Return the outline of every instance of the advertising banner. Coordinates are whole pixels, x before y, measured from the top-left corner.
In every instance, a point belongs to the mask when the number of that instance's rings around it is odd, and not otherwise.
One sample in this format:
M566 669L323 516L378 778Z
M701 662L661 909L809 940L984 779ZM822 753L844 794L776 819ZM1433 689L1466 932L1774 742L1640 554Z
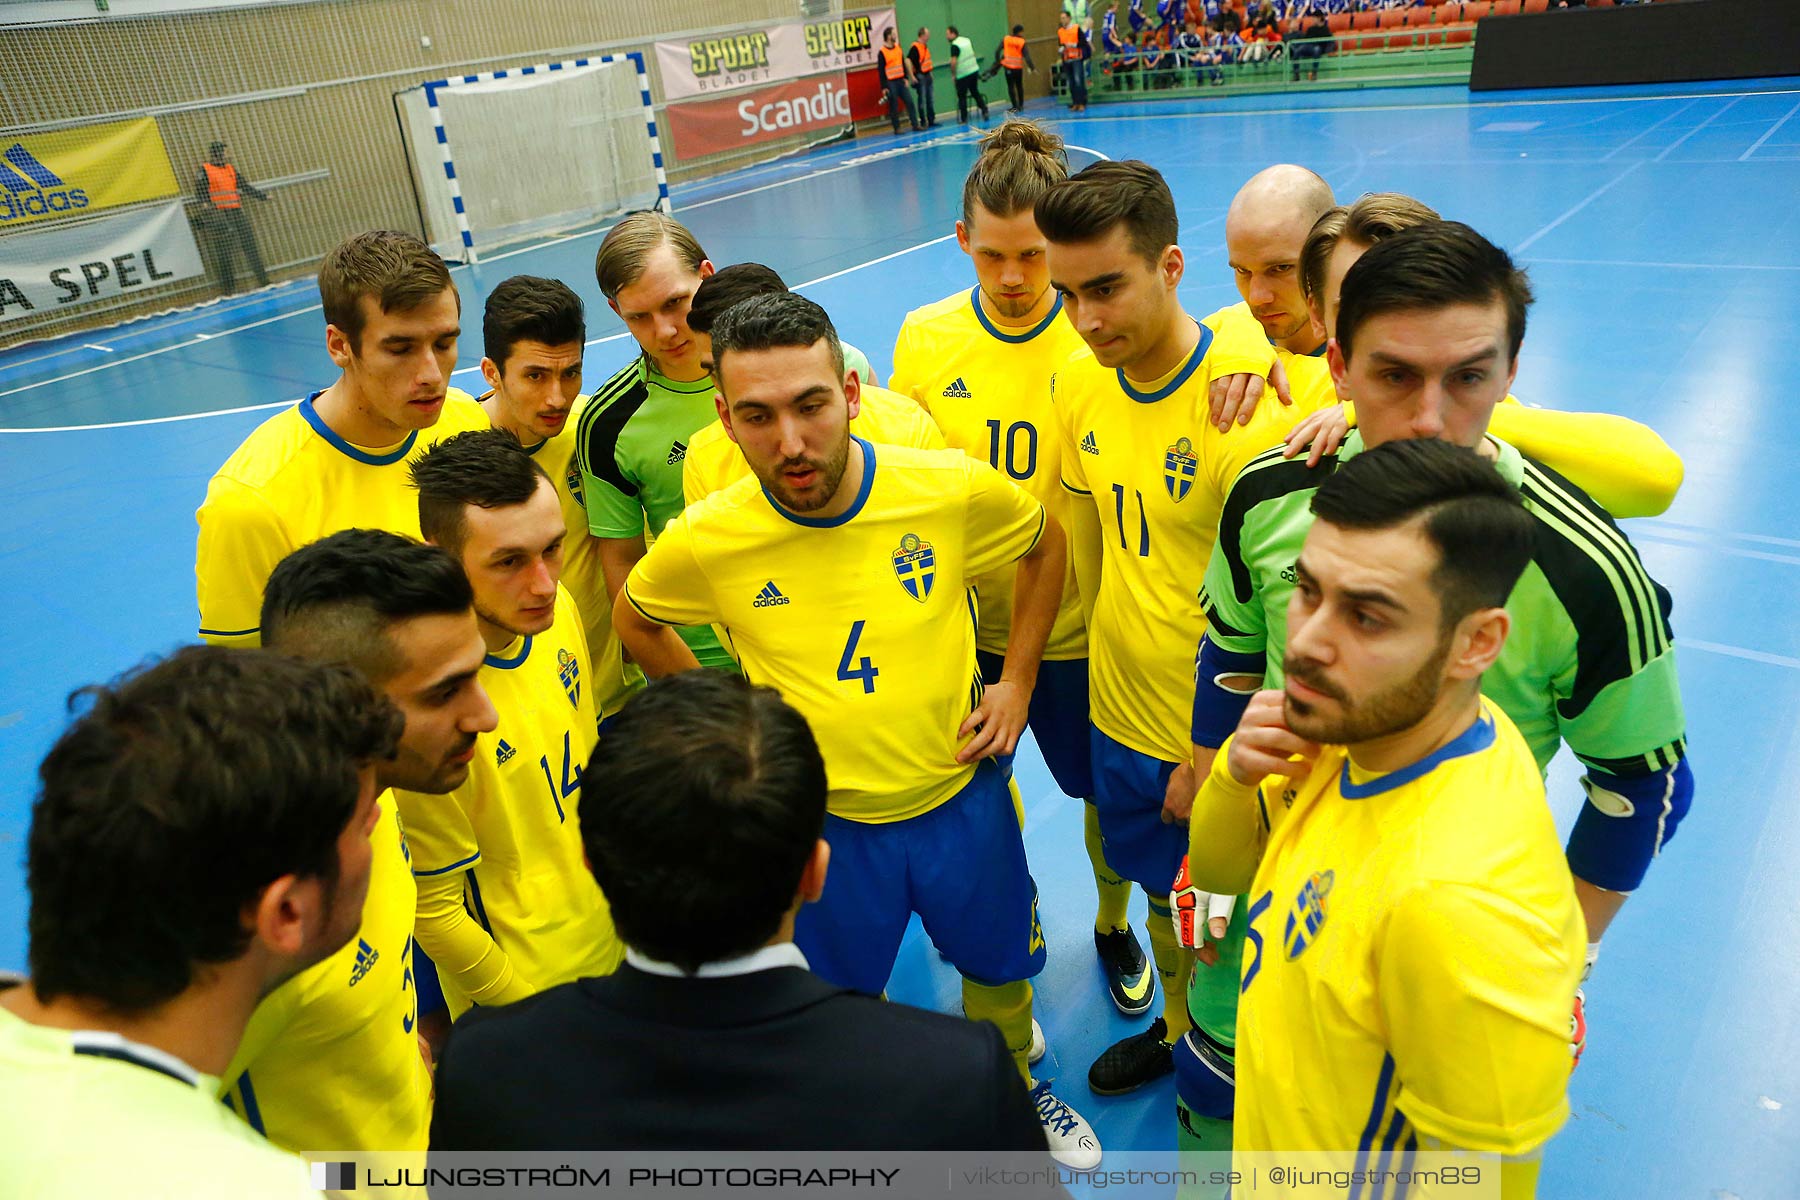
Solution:
M0 138L0 232L31 223L61 219L96 210L175 195L180 191L154 118L146 117L70 129Z
M164 205L0 238L0 323L71 308L202 275L203 265L181 201L177 200Z
M731 33L655 43L665 101L671 102L832 72L873 66L886 29L897 27L894 8L852 12L811 21L795 20L748 27Z
M834 131L852 122L879 116L879 89L868 81L835 72L718 97L667 106L663 122L677 157L684 160L747 146L799 133Z

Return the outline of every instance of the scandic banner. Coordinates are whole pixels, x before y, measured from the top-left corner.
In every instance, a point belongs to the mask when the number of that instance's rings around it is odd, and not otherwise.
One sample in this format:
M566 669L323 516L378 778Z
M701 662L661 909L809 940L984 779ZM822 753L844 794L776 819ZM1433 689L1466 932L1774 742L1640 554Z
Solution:
M669 105L664 112L664 123L677 157L686 160L805 132L823 132L843 128L852 122L880 116L880 90L869 71L848 75L833 73L714 98Z
M731 33L655 43L665 101L670 102L830 72L851 70L874 65L886 29L897 27L894 8L851 12L814 21L789 21L745 28Z

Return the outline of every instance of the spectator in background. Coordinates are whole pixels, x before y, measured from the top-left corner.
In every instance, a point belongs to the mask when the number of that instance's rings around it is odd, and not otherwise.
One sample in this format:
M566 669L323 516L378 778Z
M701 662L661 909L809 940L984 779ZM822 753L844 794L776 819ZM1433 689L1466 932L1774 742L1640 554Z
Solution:
M371 871L370 831L379 814L374 764L393 755L403 718L349 667L309 665L262 650L188 646L161 662L80 694L86 708L44 758L26 847L31 979L0 980L0 1155L9 1196L313 1197L305 1163L274 1148L216 1099L219 1081L258 1002L284 980L334 953L357 934ZM1021 1086L991 1031L996 1078Z
M1309 66L1309 80L1317 80L1320 60L1333 49L1334 39L1326 15L1316 5L1309 9L1291 47L1290 57L1294 79L1298 80L1303 62Z
M609 977L578 980L507 1007L474 1011L455 1028L438 1072L432 1150L919 1150L1044 1151L1046 1136L996 1026L932 1013L830 985L813 973L792 940L797 913L823 893L831 849L823 839L828 784L821 753L804 718L774 691L721 672L694 671L659 680L626 703L581 776L585 805L581 832L595 877L605 890L628 948L626 965Z
M926 129L936 126L932 73L933 66L929 46L929 28L922 25L918 30L916 38L907 51L908 62L912 75L918 118Z
M1167 69L1172 63L1171 57L1162 47L1158 32L1147 28L1139 34L1139 63L1143 90L1162 89L1170 86L1172 79Z
M1135 86L1139 65L1139 53L1134 43L1127 39L1121 38L1120 48L1109 56L1109 69L1114 90L1132 90Z
M987 103L980 90L980 70L979 61L971 39L961 34L957 26L949 25L945 31L950 44L950 55L956 91L959 122L967 123L970 102L978 108L983 121L988 120L989 112Z
M1031 57L1022 24L1014 24L1009 35L1003 37L996 51L995 61L983 77L990 77L1004 68L1009 97L1009 111L1016 113L1022 111L1024 104L1023 75L1026 68L1036 72L1037 68Z
M266 287L270 282L263 264L252 227L242 207L242 196L246 194L265 203L270 197L247 180L232 162L223 141L215 141L210 145L208 162L202 163L196 176L195 193L213 252L222 290L229 294L235 291L234 258L240 256L260 287Z

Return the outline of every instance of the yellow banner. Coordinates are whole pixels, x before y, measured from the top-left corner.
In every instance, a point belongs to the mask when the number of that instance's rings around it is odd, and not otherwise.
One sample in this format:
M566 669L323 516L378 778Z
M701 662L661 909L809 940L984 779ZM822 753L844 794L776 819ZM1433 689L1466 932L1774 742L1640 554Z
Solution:
M0 231L40 221L49 221L113 207L175 195L180 191L154 118L147 117L0 140Z

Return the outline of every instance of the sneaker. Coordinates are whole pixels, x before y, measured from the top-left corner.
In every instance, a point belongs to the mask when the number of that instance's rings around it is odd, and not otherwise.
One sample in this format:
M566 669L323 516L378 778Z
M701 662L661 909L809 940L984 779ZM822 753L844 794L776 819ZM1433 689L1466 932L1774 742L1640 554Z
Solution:
M1570 1044L1572 1056L1571 1072L1578 1066L1584 1051L1587 1034L1587 1026L1585 1018L1585 995L1583 989L1578 989L1575 994L1570 1029Z
M1032 1037L1030 1048L1028 1052L1028 1065L1035 1065L1043 1059L1047 1051L1047 1044L1045 1036L1041 1027L1034 1017L1031 1024Z
M1113 1044L1095 1062L1089 1072L1089 1088L1099 1095L1118 1095L1128 1093L1173 1071L1172 1046L1165 1041L1166 1027L1165 1020L1159 1016L1147 1030Z
M1154 975L1135 933L1129 928L1094 934L1097 955L1106 972L1108 988L1112 1001L1120 1012L1129 1017L1140 1016L1149 1010L1155 996Z
M1085 1171L1094 1169L1101 1162L1102 1152L1098 1140L1087 1121L1050 1091L1050 1081L1035 1082L1030 1092L1030 1099L1042 1124L1051 1156L1064 1166L1072 1170Z

